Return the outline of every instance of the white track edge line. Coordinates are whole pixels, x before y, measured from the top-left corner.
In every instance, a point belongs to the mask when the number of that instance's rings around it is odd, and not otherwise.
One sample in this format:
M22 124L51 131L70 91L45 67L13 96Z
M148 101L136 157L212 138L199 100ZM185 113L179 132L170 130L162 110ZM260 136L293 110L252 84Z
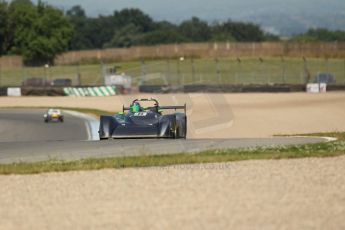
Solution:
M294 137L307 138L320 138L326 140L326 142L333 142L338 140L338 139L333 137L317 136L288 136L292 138Z
M74 111L70 110L62 110L66 113L73 116L80 118L84 120L88 136L88 140L92 141L99 140L98 130L99 124L99 120L94 117L90 115L79 112Z

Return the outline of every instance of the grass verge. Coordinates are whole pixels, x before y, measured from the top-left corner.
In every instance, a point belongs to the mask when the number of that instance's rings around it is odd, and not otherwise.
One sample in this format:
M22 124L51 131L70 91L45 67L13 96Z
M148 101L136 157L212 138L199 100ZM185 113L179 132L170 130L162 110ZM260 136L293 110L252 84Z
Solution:
M0 174L6 175L11 174L32 174L52 172L58 172L107 169L117 169L143 167L157 167L184 164L217 163L248 160L269 159L287 159L294 158L317 157L332 157L345 155L345 133L323 133L321 134L309 134L309 136L327 136L339 138L333 142L275 147L260 147L239 149L217 150L213 150L192 154L184 153L169 155L137 156L131 157L119 157L99 159L88 159L73 161L51 161L32 163L22 163L6 164L0 165Z

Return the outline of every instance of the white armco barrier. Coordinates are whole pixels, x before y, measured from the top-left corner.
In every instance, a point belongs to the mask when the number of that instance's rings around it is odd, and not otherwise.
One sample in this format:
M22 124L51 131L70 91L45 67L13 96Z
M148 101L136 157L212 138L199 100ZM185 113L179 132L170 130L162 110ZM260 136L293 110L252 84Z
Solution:
M7 88L7 96L13 96L20 97L21 95L21 88Z
M308 83L306 88L308 93L326 93L327 91L327 84L325 83L310 83L309 85Z

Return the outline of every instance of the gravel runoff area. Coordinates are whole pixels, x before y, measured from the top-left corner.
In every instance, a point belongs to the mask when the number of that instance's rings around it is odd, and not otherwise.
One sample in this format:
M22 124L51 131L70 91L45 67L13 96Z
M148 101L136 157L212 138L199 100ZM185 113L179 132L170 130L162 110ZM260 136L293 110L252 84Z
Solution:
M232 229L345 229L345 157L338 158L285 160L271 161L250 161L221 164L182 166L163 168L108 170L85 172L56 173L22 176L0 176L0 229L112 229L116 228L141 229ZM234 94L222 95L213 103L212 95L194 94L188 96L193 104L193 109L189 113L191 127L191 137L199 138L205 136L217 138L240 137L265 137L280 133L285 134L336 131L345 131L345 93L311 94L293 93L291 94ZM132 97L90 98L67 98L30 97L26 98L0 98L0 106L46 106L89 107L115 111L120 110L123 102L128 102ZM168 101L172 99L176 101L183 100L186 95L160 95L160 99ZM219 117L219 113L222 123L203 126L212 116ZM218 106L231 109L218 111Z
M314 229L345 229L345 157L317 159L247 161L223 164L185 165L163 168L132 169L61 173L55 173L25 176L0 176L0 229L13 229Z

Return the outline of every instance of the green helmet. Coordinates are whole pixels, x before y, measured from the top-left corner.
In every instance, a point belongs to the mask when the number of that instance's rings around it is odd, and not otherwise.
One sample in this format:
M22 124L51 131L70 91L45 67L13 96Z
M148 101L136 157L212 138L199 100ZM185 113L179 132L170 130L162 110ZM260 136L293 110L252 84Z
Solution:
M140 108L141 108L140 104L136 102L137 103L132 104L130 108L131 110L131 112L137 113L135 112L140 112Z

